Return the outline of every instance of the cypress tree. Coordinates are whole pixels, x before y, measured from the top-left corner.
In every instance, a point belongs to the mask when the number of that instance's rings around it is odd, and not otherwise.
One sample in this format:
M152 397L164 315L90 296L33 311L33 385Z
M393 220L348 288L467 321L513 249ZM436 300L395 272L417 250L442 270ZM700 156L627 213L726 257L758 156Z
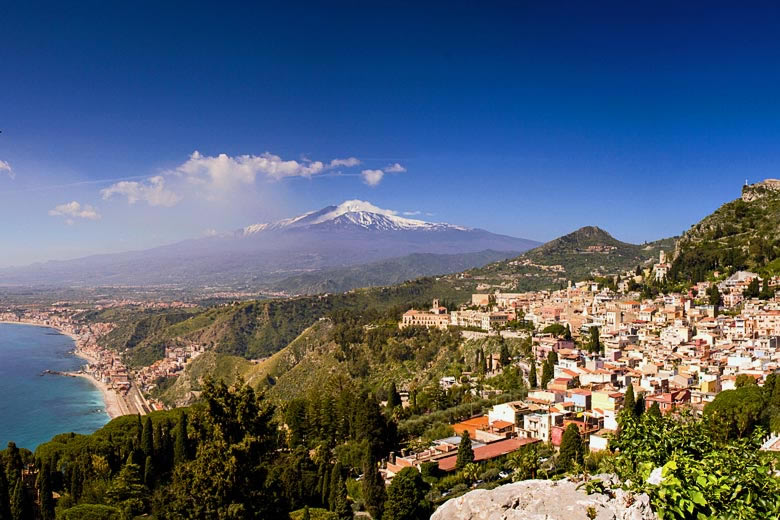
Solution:
M0 463L0 520L11 520L10 507L10 495L9 484L6 475L5 470Z
M362 497L368 511L374 519L381 519L383 513L386 496L384 481L378 469L377 464L370 452L366 457L363 469L364 474L362 484Z
M80 464L76 464L75 463L71 472L70 487L70 494L72 499L74 503L78 503L78 501L81 497L82 488L83 484L82 474Z
M391 382L388 392L387 407L391 409L401 405L401 397L394 382Z
M140 413L136 414L137 419L136 426L136 432L134 445L134 449L140 449L142 445L142 438L143 426L141 417Z
M150 457L154 455L153 430L153 424L150 416L146 416L142 426L141 449L146 457Z
M502 367L507 367L510 363L510 352L506 342L502 341L500 351L500 362Z
M23 463L19 449L14 442L8 442L5 455L6 467L6 476L9 483L15 483L19 478L20 480L23 467Z
M547 359L547 361L554 369L554 365L557 364L558 360L558 353L553 350L548 354Z
M543 364L541 383L541 388L546 390L548 382L553 379L554 371L553 366L549 362L549 358Z
M345 481L340 476L336 485L335 502L333 510L338 520L349 520L353 519L353 512L348 501Z
M660 408L657 402L654 402L648 410L648 415L652 417L661 418L662 416L660 409Z
M20 477L16 482L11 499L10 508L12 520L29 520L32 516L29 503L27 499L22 480Z
M533 357L530 362L529 377L529 389L534 389L538 386L537 378L537 374L536 363Z
M639 417L644 413L645 409L645 404L644 393L640 393L636 399L636 403L634 407L634 416Z
M634 395L633 385L629 384L625 393L623 410L630 415L635 416L636 412L636 401Z
M578 427L574 424L569 424L564 433L561 443L559 458L559 463L562 468L567 471L571 469L575 463L582 464L584 459L584 448Z
M458 447L456 462L456 469L460 470L468 464L474 461L474 454L470 437L468 430L465 430L461 436L461 440Z
M177 421L174 448L174 464L178 465L189 459L189 450L187 432L187 416L186 412L182 412L178 422Z
M55 516L54 511L54 502L52 494L51 477L50 468L48 464L40 464L37 482L37 487L39 496L40 508L40 514L41 520L53 520Z
M572 339L572 335L570 327L570 326L567 322L566 329L563 339L567 341L571 341Z
M331 473L329 469L329 464L323 462L324 466L321 481L320 491L321 499L321 504L326 508L330 509L330 483Z
M150 489L154 488L154 484L156 477L155 470L152 456L147 456L145 461L144 476L144 484Z
M341 481L342 473L342 466L340 462L336 462L332 469L330 477L328 501L329 508L331 511L335 511L339 489L339 484L344 485Z

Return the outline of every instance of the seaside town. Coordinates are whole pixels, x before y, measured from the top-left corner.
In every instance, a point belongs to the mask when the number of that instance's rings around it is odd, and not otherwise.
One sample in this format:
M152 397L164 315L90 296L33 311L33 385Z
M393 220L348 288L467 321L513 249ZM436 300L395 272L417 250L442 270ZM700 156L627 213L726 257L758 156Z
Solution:
M75 344L74 354L87 362L80 371L64 373L48 372L54 375L85 377L101 390L106 406L106 411L110 417L133 414L144 415L152 411L166 409L165 405L148 394L161 379L175 376L185 368L186 364L204 351L206 347L192 343L181 346L166 347L163 358L146 367L133 371L123 362L121 354L101 345L99 340L114 329L114 323L88 322L74 318L85 310L74 308L60 302L43 308L27 309L0 309L0 322L27 324L52 328L72 338ZM191 304L179 302L167 303L153 303L124 300L119 302L113 302L111 306L122 307L132 306L143 309L189 308Z
M780 276L764 281L755 272L739 271L716 282L700 282L685 294L662 294L646 300L630 290L631 282L640 283L647 277L663 282L670 266L663 251L657 264L640 272L624 272L615 292L590 281L571 284L564 290L521 293L473 293L470 304L450 313L435 300L430 310L407 310L398 326L464 327L462 334L467 339L495 336L531 338L539 388L529 390L525 399L495 405L485 414L451 425L456 436L438 440L424 450L393 455L386 468L389 478L405 467L436 461L441 471L454 471L458 444L464 431L469 433L477 463L512 453L525 444L540 442L560 446L565 428L574 423L592 452L606 449L609 437L618 430L617 418L629 388L646 410L656 407L664 415L688 409L697 415L721 391L736 388L743 377L761 386L766 377L780 368L780 299L775 292L780 286ZM498 353L487 354L488 375L500 374L503 368ZM438 382L443 389L472 382L466 374L459 379L450 375ZM762 449L780 452L780 435L769 436ZM530 364L525 360L512 362L529 376ZM761 286L771 289L761 300L755 292Z

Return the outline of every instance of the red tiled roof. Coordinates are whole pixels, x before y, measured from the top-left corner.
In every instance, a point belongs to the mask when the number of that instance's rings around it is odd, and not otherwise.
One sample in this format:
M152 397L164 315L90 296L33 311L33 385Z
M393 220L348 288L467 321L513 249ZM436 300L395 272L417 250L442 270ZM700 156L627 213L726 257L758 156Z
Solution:
M525 438L514 438L488 444L474 449L474 461L479 462L491 459L514 452L523 446L541 441L537 439ZM443 458L438 461L439 469L446 472L454 470L457 459L457 454L449 457Z

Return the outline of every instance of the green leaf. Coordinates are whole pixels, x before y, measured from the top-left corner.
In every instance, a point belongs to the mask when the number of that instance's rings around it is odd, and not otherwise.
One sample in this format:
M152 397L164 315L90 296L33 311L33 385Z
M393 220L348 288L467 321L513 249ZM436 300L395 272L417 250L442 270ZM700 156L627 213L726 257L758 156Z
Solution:
M703 494L699 491L695 490L690 493L691 500L695 503L704 507L707 503L705 499Z

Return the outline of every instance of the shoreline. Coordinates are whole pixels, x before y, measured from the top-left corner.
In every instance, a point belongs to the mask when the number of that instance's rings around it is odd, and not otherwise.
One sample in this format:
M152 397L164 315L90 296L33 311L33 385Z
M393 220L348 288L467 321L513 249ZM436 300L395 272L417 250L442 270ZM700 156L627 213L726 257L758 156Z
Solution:
M74 372L67 372L67 376L78 377L88 380L101 394L103 399L105 411L110 420L123 415L127 415L130 413L123 409L122 403L123 399L117 392L101 381L84 371L82 366L81 370ZM22 325L42 327L54 330L72 340L74 344L74 348L71 352L75 357L93 364L97 362L93 357L83 352L79 348L79 341L78 337L69 332L55 326L23 321L11 321L3 320L0 324Z

